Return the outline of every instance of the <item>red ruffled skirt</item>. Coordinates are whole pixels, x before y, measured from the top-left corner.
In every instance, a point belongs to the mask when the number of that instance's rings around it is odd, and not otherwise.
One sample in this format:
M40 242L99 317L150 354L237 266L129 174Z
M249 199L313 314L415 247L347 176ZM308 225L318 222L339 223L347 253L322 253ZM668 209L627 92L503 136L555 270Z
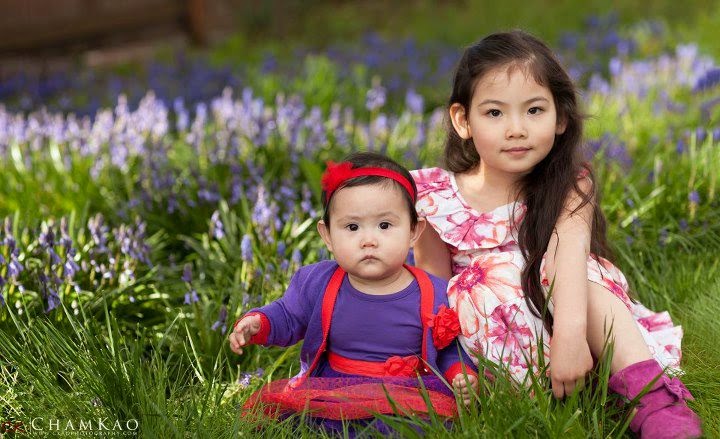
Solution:
M377 414L398 415L402 416L415 415L426 415L431 412L443 417L451 418L457 414L457 405L452 391L442 379L432 374L418 377L413 369L399 367L397 357L384 363L361 362L342 358L331 354L331 361L322 363L317 371L318 375L301 379L283 379L269 383L253 394L244 404L243 409L248 412L259 405L265 415L273 417L284 417L298 413L304 413L313 417L334 420L355 420L371 418ZM380 367L389 368L396 375L385 375ZM364 374L347 373L354 370ZM414 357L403 357L402 360Z

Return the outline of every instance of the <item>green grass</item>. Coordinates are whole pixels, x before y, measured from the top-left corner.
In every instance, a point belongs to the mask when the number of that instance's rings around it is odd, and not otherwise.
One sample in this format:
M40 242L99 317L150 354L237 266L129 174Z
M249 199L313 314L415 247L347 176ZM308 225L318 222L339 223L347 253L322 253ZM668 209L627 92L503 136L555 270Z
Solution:
M134 336L123 335L109 313L104 321L86 320L69 315L60 324L39 316L29 320L14 315L17 337L0 336L0 357L14 361L2 363L0 398L3 402L3 419L25 420L38 418L74 420L94 418L137 420L141 437L211 437L215 438L262 435L276 437L314 437L318 432L291 420L280 423L240 416L239 408L246 397L263 382L254 377L247 388L237 384L238 371L233 365L233 355L226 347L219 350L210 366L204 365L186 338L185 350L169 353L167 339L188 337L184 327L172 324L164 334L154 334L140 331ZM593 384L563 401L554 400L544 380L533 380L529 387L516 387L502 371L487 365L500 378L482 381L481 390L468 410L462 411L452 428L437 420L382 418L406 437L417 437L416 427L433 437L622 437L626 427L626 413L615 404L617 398L606 394L608 374L607 363L603 363L594 374ZM707 437L719 437L720 425L715 414L720 406L718 375L718 352L714 344L720 334L714 319L720 310L716 297L720 289L720 283L716 282L693 305L674 308L675 317L685 328L685 382L698 399L692 405L704 419ZM252 363L267 366L267 376L278 378L291 375L298 349L282 351L254 347L246 352ZM368 437L376 435L369 430Z
M554 41L562 31L579 30L588 16L615 12L623 25L646 19L662 19L674 24L689 24L702 17L717 7L716 2L700 0L682 4L667 0L644 4L640 2L618 1L610 3L594 0L585 2L580 9L577 3L569 0L555 1L542 1L531 3L517 1L503 4L502 8L492 7L485 2L477 1L452 1L440 3L427 0L410 0L397 2L391 8L383 1L349 2L339 2L315 0L311 9L306 2L282 2L289 14L277 14L277 5L265 1L264 8L253 8L254 12L237 10L237 19L243 22L248 38L253 38L252 43L270 39L274 41L289 39L319 44L338 39L347 40L358 37L365 31L375 31L388 36L414 36L424 41L445 41L458 45L466 44L485 33L500 29L519 27L538 33L544 38ZM307 29L322 29L318 32L307 32Z
M240 5L233 13L239 29L233 40L234 48L250 56L257 47L283 53L299 43L313 47L323 47L330 43L355 40L370 31L392 38L413 37L421 41L440 41L461 47L468 44L488 33L503 29L522 28L555 43L564 31L581 31L589 16L599 16L615 13L621 25L633 24L643 20L659 21L678 31L678 35L695 41L699 31L704 36L705 48L717 54L717 45L713 44L716 18L720 12L720 4L711 0L696 0L681 3L670 0L663 0L651 2L589 0L580 4L571 0L526 2L518 0L505 1L501 6L478 0L436 2L428 0L402 0L389 7L385 1L342 2L326 0L298 1L284 1L274 0L246 6Z

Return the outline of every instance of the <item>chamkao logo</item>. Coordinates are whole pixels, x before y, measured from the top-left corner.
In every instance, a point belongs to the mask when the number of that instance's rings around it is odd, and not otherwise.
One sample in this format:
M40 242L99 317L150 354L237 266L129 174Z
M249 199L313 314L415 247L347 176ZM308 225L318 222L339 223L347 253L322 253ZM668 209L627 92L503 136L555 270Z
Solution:
M56 436L85 436L108 437L134 437L138 435L139 427L139 422L135 419L123 420L104 417L81 419L70 419L37 417L29 420L8 420L0 422L0 438L7 437L17 437L22 435L45 434Z

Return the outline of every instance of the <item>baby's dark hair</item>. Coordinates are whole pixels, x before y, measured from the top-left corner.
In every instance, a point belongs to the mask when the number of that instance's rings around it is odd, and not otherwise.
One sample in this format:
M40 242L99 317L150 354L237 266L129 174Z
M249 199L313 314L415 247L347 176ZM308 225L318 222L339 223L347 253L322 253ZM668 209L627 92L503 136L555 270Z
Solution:
M325 190L322 193L323 207L324 211L323 216L323 220L326 225L330 225L330 209L334 195L340 188L380 184L391 185L400 190L406 203L410 217L411 223L411 227L414 229L418 222L418 216L413 199L417 198L417 189L414 180L407 169L386 156L372 152L356 152L347 156L343 161L351 163L353 169L360 168L375 167L388 169L396 172L406 179L411 185L413 192L411 196L404 187L392 179L380 176L361 176L349 179L346 181L327 199Z
M593 172L582 158L583 114L579 108L576 88L571 78L548 46L537 38L521 30L491 34L466 49L455 71L452 94L448 105L460 104L464 108L467 119L474 110L471 103L476 85L485 75L494 70L507 68L509 73L519 70L552 93L557 115L557 122L565 126L564 131L556 136L552 147L546 157L518 182L515 188L517 196L523 200L528 210L518 229L518 244L526 262L520 278L527 303L535 315L543 318L547 330L552 334L553 315L543 312L547 307L547 299L541 284L540 266L559 218L571 193L578 194L581 200L574 213L590 202L593 206L593 219L591 227L591 254L610 259L610 253L606 240L606 223L597 199ZM468 171L480 165L480 157L471 139L462 139L449 122L445 153L445 165L451 171L459 173ZM578 176L586 175L592 183L587 193L580 189Z

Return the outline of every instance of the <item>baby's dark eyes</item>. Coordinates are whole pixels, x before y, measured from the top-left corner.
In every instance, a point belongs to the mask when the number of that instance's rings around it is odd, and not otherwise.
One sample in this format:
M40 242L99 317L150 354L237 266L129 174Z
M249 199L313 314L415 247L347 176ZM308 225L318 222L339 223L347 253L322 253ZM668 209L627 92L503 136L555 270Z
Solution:
M503 113L499 110L495 109L490 109L492 110L488 110L486 114L492 117L498 117Z
M352 232L358 231L359 229L359 225L355 223L352 223L345 225L344 228ZM385 221L378 223L378 227L383 230L389 229L392 225L392 223Z

